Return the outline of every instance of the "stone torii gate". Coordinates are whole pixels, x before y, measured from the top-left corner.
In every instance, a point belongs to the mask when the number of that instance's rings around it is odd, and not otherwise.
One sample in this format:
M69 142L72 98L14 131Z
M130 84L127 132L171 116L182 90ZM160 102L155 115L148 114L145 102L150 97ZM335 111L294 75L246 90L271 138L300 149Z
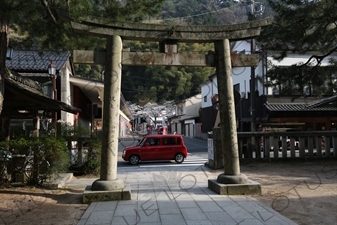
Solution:
M102 64L106 65L104 84L103 115L103 127L101 169L100 178L91 185L91 193L86 192L88 202L95 200L110 200L131 199L130 190L117 176L118 144L118 131L121 83L121 77L122 65L145 66L153 65L176 66L215 66L218 81L221 131L223 152L225 161L224 173L218 176L217 182L221 184L247 184L248 178L240 172L233 90L232 77L232 67L250 67L258 65L258 55L253 54L249 55L231 54L230 49L230 41L234 41L253 38L259 35L262 28L271 24L271 18L239 24L215 26L175 26L151 24L120 22L114 22L98 19L83 20L79 23L71 21L71 25L75 32L85 35L91 35L106 38L106 52L92 51L74 51L73 58L74 63ZM131 52L122 50L122 40L152 41L159 42L159 52ZM214 43L215 51L207 54L179 53L177 47L177 42L208 43ZM108 196L106 192L118 194ZM214 186L209 184L210 189ZM99 197L99 193L104 193Z

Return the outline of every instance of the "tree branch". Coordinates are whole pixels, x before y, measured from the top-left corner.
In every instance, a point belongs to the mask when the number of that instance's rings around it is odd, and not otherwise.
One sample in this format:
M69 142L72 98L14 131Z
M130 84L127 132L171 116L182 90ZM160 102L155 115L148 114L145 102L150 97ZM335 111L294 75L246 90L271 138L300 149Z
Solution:
M41 0L41 3L42 5L45 9L55 24L57 24L57 20L56 18L51 11L51 10L48 4L47 0Z
M319 66L325 57L329 56L330 55L337 50L337 45L336 47L332 49L328 52L325 54L320 56L318 55L313 55L309 57L309 58L302 66L308 65L312 59L316 59L317 61L318 62L316 66Z

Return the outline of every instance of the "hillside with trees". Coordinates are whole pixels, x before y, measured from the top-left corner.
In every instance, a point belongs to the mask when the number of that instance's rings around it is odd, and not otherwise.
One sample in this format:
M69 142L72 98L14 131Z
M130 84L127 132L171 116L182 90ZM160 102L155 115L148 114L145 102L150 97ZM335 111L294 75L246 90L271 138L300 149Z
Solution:
M9 0L1 1L0 10L0 112L1 114L4 95L4 78L6 71L6 57L8 46L18 49L23 48L33 50L54 50L95 49L100 47L105 42L99 38L82 36L73 32L69 22L58 19L58 11L67 11L72 20L79 20L84 17L93 16L98 16L113 20L128 21L142 21L146 16L157 14L162 8L164 0L145 0L137 1L129 0L121 1L117 0L103 1L87 1L85 0L71 1L54 0L50 1L30 0L32 1L20 0L13 1Z
M189 67L157 67L133 67L123 68L122 89L123 94L126 99L132 102L136 102L141 105L149 102L162 102L166 100L181 100L200 93L200 84L208 79L208 76L215 72L215 68ZM250 9L246 3L230 0L226 1L212 0L171 0L165 2L162 10L160 14L148 18L143 22L176 25L194 26L192 25L218 25L240 23L248 21L248 13ZM209 50L214 51L214 44L200 44L178 43L178 52L193 52L206 54ZM124 46L130 48L130 51L158 51L158 44L154 43L126 42ZM271 12L266 6L264 17L270 16Z
M230 0L226 1L216 0L166 0L119 1L115 0L107 1L78 1L69 3L57 0L49 1L35 1L31 4L21 0L19 1L6 1L0 7L1 18L0 22L3 32L0 50L0 60L4 66L6 52L8 44L17 49L54 50L70 50L77 49L92 50L105 48L105 40L97 37L85 37L73 32L68 22L59 20L57 10L67 10L72 20L79 20L84 17L91 16L103 17L111 20L191 26L196 25L215 25L239 23L247 21L247 3ZM122 92L126 100L142 104L149 102L162 102L166 100L180 100L194 95L200 92L200 84L207 79L209 75L215 72L214 68L163 67L162 67L123 67ZM102 80L105 65L75 65L76 76L97 80ZM158 51L158 43L150 42L138 42L124 41L124 48L128 48L132 51ZM179 52L191 52L206 53L210 50L214 50L212 44L195 44L179 43ZM0 71L1 76L5 71Z
M53 49L64 50L82 49L89 50L105 48L105 40L95 37L86 37L73 33L68 22L59 20L57 10L63 9L69 11L72 19L77 20L83 17L92 16L104 17L111 20L191 26L198 25L220 25L246 22L251 19L249 16L251 1L223 0L160 0L152 1L148 0L136 1L79 1L70 5L58 0L48 2L38 1L34 4L28 4L24 1L6 2L0 8L2 15L0 23L4 31L7 23L10 28L10 45L15 48ZM302 53L311 50L323 51L323 55L313 56L318 62L318 67L321 59L335 51L335 35L336 31L334 23L336 17L333 12L336 6L333 0L326 0L318 2L312 1L305 2L292 0L282 1L262 0L254 3L256 11L263 7L263 17L270 17L276 12L274 23L259 40L259 44L269 44L260 46L264 49L277 49L282 50L281 59L289 51ZM125 66L123 70L122 85L122 92L126 100L142 105L148 102L162 102L168 100L180 100L194 95L200 92L200 84L207 80L208 76L215 72L215 68L181 67L139 67ZM326 73L317 67L313 68L296 67L292 72L287 71L290 77L296 77L296 82L317 80L321 86L335 68L331 67L326 76L315 77L315 74ZM76 76L98 80L102 80L105 65L75 65ZM149 42L124 41L124 48L130 48L130 51L159 51L158 43ZM179 52L187 52L206 53L214 48L212 44L202 44L178 43ZM281 81L288 78L283 76L284 71L278 71L269 74L273 79ZM4 62L4 57L7 41L2 41L0 61ZM308 77L298 76L298 69L304 70ZM8 40L8 29L7 38L2 36L2 40ZM327 31L322 34L322 30Z

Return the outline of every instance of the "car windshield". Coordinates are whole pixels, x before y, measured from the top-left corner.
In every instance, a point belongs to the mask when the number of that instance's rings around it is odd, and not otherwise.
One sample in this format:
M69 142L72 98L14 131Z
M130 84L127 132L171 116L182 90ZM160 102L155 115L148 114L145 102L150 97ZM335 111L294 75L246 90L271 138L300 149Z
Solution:
M139 141L138 146L141 145L143 145L146 139L146 137L143 138L143 139Z

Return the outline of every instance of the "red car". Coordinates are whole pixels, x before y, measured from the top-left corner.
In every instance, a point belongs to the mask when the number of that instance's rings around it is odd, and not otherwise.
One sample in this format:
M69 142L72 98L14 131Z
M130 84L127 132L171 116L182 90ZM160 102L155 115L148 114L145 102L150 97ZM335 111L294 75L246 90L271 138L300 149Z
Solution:
M141 161L166 160L174 160L178 163L182 163L187 156L188 152L181 135L176 135L170 134L168 135L149 135L143 138L138 144L139 145L124 148L122 155L122 157L125 161L129 161L133 165L137 165Z

